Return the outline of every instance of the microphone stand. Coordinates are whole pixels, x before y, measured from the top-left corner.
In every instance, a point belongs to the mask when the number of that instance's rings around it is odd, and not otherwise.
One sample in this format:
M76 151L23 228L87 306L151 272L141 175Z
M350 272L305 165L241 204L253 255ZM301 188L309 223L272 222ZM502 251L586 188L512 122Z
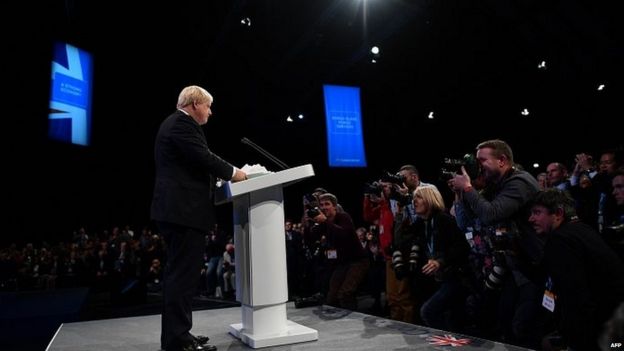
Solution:
M253 142L244 136L241 140L241 143L245 144L251 147L263 156L271 161L277 165L283 170L290 168L290 167L276 157Z

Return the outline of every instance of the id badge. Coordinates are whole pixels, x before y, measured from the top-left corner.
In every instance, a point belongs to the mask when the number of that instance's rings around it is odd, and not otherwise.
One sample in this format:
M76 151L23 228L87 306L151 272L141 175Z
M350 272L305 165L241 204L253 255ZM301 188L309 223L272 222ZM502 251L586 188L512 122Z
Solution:
M327 258L330 259L337 259L337 251L333 249L331 250L327 250Z
M542 303L542 306L551 312L554 312L555 308L555 296L551 291L547 290L545 290Z

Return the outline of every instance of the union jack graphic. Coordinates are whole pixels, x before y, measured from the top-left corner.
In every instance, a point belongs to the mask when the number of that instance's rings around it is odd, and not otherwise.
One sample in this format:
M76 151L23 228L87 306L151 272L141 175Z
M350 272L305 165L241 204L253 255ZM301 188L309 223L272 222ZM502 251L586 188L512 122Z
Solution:
M452 335L448 334L443 335L445 336L434 335L426 339L430 344L440 346L446 346L459 347L464 346L470 344L471 339L464 338L458 339Z

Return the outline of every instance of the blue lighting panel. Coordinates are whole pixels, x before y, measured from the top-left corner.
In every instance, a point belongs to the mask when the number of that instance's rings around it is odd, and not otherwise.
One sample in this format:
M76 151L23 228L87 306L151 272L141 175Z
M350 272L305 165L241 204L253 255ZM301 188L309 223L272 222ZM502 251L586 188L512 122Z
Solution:
M51 76L49 127L48 132L50 139L70 143L86 146L90 145L91 125L91 91L93 68L91 54L85 51L68 44L57 42L54 47Z
M360 95L360 88L356 87L339 86L331 85L323 85L324 92L328 150L328 158L330 167L366 167L366 163L361 118Z

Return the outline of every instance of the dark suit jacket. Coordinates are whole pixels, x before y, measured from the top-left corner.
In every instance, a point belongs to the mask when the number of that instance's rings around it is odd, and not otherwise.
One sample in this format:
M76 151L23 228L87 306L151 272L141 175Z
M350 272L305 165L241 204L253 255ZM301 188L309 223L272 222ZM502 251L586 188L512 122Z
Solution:
M210 151L208 147L205 135L199 124L191 117L178 110L163 121L156 138L155 147L155 155L156 177L151 210L151 218L156 221L161 221L195 228L208 231L215 222L214 205L214 198L215 176L228 181L232 178L233 166Z

